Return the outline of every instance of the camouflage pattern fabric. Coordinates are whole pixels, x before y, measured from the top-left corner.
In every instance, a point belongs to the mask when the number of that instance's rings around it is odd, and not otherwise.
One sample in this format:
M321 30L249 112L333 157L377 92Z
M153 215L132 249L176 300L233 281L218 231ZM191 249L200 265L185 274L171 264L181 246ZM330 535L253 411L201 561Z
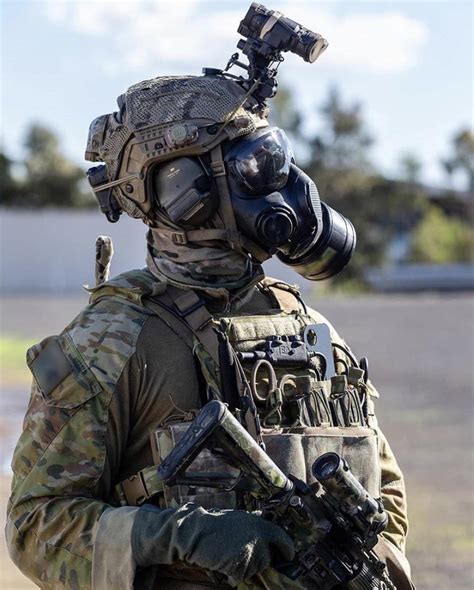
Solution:
M52 391L47 394L33 381L31 397L24 423L24 428L13 457L12 466L14 475L8 513L7 535L12 558L40 587L82 589L90 587L93 540L99 519L108 506L92 497L94 487L101 475L105 459L104 437L108 421L108 408L118 379L135 346L145 319L141 308L135 307L147 289L151 292L152 279L137 271L110 283L101 295L112 289L116 297L107 301L106 307L94 304L101 298L93 294L91 302L57 339L71 367L70 374ZM49 342L49 337L28 351L27 361L30 366ZM122 305L125 299L131 305ZM68 526L57 525L70 522Z
M130 216L136 218L146 218L152 207L145 182L148 168L158 162L185 155L198 155L208 152L211 148L225 140L248 134L266 123L267 113L254 112L255 99L246 96L245 90L235 81L213 76L165 76L143 81L130 87L118 100L119 112L98 116L90 125L85 155L86 160L105 163L109 181L119 181L113 188L113 194L122 209ZM188 138L181 142L182 134Z
M166 288L166 284L145 269L125 273L91 290L91 302L59 336L46 339L28 351L28 361L34 373L50 342L56 343L70 369L61 382L42 389L35 378L21 436L16 448L12 465L14 475L8 509L7 539L11 556L20 569L42 589L91 589L93 565L104 570L105 580L117 566L117 555L130 555L129 512L113 504L113 492L115 484L153 463L148 433L178 411L194 411L200 405L199 380L196 372L192 338L187 341L165 321L153 314L142 305L143 298ZM403 551L407 528L406 500L402 475L391 450L376 422L373 406L377 391L369 384L371 396L371 424L377 431L381 472L381 493L390 521L385 536ZM240 300L239 314L251 314L272 306L272 302L257 289L253 289L243 305ZM123 585L114 587L132 588L129 583L136 575L134 561L125 559L121 562ZM122 530L122 535L114 537L113 552L99 551L100 562L93 557L95 551L108 546L111 530ZM169 571L159 568L154 579L176 577L172 566ZM316 322L328 322L322 316L310 311ZM336 332L331 328L333 341L343 343ZM141 584L142 590L160 587Z
M174 242L170 237L156 234L156 228L150 228L148 235L149 245L147 259L148 269L156 276L167 280L172 284L179 287L188 286L210 290L214 289L227 290L233 290L251 285L257 276L259 281L264 274L261 265L252 261L246 256L241 253L231 250L227 242L217 240L206 242L179 244ZM163 219L155 222L156 227L172 228L173 224Z
M110 277L110 266L114 251L112 240L109 236L98 236L96 240L96 255L95 274L96 286L108 281Z

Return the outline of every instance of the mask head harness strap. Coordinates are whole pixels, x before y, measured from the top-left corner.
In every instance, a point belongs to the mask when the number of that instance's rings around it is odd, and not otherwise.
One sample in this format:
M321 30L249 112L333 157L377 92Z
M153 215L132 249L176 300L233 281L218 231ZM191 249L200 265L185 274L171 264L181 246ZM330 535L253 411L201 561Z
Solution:
M227 239L231 246L234 250L245 254L245 250L249 252L260 262L267 260L271 256L254 242L245 237L238 231L234 211L232 205L230 193L226 177L226 170L220 143L210 151L211 161L211 169L219 194L219 212L225 225Z

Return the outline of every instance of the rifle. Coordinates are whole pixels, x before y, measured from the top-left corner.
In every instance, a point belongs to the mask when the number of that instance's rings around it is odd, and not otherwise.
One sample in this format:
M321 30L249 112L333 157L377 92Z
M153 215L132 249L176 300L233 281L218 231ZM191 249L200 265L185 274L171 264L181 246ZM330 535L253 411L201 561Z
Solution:
M317 458L312 467L312 472L317 481L310 485L290 475L286 476L231 413L223 403L213 400L205 405L173 449L164 459L158 468L158 476L168 485L180 485L217 488L243 492L255 500L264 517L283 527L295 542L296 556L292 562L278 567L278 571L307 588L326 590L341 588L349 590L397 590L387 575L385 563L378 558L373 549L387 522L387 516L380 501L372 498L351 472L346 461L336 453L326 453ZM238 477L215 473L187 472L188 467L205 447L241 472Z

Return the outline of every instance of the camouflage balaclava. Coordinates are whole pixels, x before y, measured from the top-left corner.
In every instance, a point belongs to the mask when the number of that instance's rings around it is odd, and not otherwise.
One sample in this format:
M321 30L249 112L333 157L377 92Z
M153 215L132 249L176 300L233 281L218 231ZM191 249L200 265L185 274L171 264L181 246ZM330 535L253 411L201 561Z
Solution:
M164 276L170 284L178 286L190 286L203 289L207 291L224 289L232 291L254 283L254 279L260 279L263 274L261 265L255 262L243 252L233 250L226 241L211 240L207 242L200 242L176 243L164 230L173 230L180 229L168 220L156 221L149 231L147 237L148 246L147 265L150 271L156 275ZM220 223L220 219L216 216L214 224Z
M98 117L91 125L86 153L86 160L105 162L105 166L91 169L103 175L96 187L89 178L102 210L111 221L117 220L121 210L133 217L142 219L150 228L147 236L148 246L147 266L152 273L177 286L188 286L209 291L238 290L259 280L263 274L259 262L268 257L260 251L256 257L248 255L248 249L243 248L228 203L220 203L214 216L203 226L186 232L157 207L156 199L151 188L151 178L157 165L181 157L212 155L214 160L221 160L220 143L251 133L259 127L267 125L266 113L258 109L253 98L233 81L218 76L184 77L159 77L136 84L118 99L119 112ZM219 161L214 161L214 170L218 170Z

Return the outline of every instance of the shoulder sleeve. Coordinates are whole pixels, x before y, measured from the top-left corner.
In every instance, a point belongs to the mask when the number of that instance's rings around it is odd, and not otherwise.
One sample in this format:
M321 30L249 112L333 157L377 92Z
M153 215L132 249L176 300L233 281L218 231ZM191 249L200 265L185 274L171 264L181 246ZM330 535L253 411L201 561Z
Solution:
M104 480L110 401L120 387L120 377L134 353L137 340L145 318L133 307L104 301L84 310L61 335L46 339L28 351L27 360L34 376L29 406L24 420L23 431L16 447L12 463L13 475L12 491L8 507L7 540L11 557L20 569L42 589L86 589L91 587L92 558L94 543L100 518L108 510L118 510L115 522L122 521L124 531L131 516L120 508L112 509L97 491L111 486Z

